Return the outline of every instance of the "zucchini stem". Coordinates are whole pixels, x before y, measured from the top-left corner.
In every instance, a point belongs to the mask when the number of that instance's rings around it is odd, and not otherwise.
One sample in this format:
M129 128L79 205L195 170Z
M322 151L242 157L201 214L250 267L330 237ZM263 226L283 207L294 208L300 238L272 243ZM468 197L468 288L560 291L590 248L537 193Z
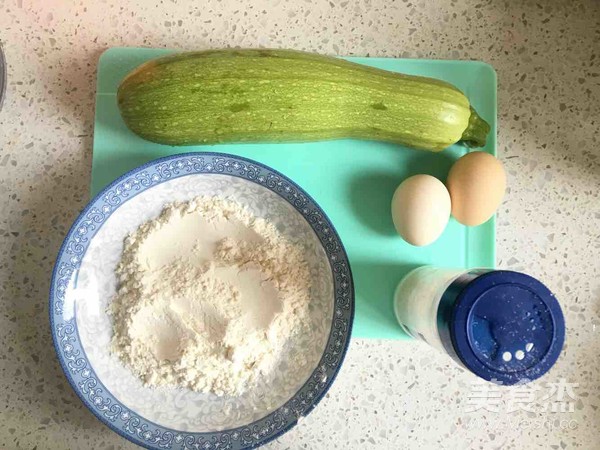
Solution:
M481 147L485 146L487 134L490 132L490 125L485 120L480 117L474 109L470 106L471 116L470 114L468 125L462 135L461 140L467 147Z

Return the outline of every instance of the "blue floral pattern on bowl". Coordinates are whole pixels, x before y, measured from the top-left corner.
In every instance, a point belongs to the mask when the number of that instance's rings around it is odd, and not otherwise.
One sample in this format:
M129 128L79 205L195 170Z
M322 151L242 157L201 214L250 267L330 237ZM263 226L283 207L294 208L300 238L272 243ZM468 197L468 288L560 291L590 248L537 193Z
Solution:
M341 365L349 343L354 312L354 293L352 277L346 253L333 225L315 201L297 185L280 173L259 163L239 157L215 153L191 153L159 159L135 169L116 180L99 194L78 217L68 234L59 252L52 277L50 297L50 320L54 343L58 358L68 380L85 405L103 422L116 432L135 443L150 449L230 449L255 448L279 436L297 423L298 419L309 413L328 390ZM226 174L253 182L279 195L306 219L323 247L332 272L334 300L332 321L324 352L316 368L298 392L278 409L249 425L221 431L196 433L166 428L146 419L121 403L101 382L85 354L78 332L76 318L64 314L66 294L79 269L90 242L109 217L123 204L138 194L170 180L192 174Z

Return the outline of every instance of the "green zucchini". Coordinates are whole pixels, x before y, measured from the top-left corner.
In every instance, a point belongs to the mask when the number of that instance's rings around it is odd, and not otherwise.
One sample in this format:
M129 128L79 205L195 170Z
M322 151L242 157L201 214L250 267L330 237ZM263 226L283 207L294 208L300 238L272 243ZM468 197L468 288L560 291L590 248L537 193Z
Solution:
M435 79L399 74L350 62L337 58L290 50L226 49L176 54L147 62L126 76L118 90L118 105L124 121L133 132L148 140L164 144L179 145L255 142L305 141L344 138L355 138L388 141L419 149L439 151L459 141L474 147L484 146L490 127L472 108L466 96L451 84Z

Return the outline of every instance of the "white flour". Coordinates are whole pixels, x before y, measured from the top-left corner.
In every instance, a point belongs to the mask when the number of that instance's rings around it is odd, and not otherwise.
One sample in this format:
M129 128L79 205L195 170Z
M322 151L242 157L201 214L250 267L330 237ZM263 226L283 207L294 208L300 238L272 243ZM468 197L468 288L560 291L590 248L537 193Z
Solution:
M122 258L116 271L120 286L109 310L114 318L112 349L131 370L149 386L172 385L220 395L240 395L260 376L268 375L277 363L290 336L308 326L310 278L302 247L289 241L270 222L254 216L239 203L215 197L200 197L192 201L167 206L159 217L142 225L126 239Z

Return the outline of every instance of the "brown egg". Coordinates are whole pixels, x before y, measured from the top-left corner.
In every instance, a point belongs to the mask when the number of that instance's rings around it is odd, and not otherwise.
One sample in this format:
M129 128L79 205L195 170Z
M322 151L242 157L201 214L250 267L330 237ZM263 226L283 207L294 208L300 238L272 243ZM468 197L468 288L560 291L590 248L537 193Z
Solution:
M506 175L502 163L492 155L481 151L477 151L466 154L455 162L448 175L446 184L450 195L452 204L451 208L452 214L457 221L467 226L477 226L491 218L501 204L506 188Z

